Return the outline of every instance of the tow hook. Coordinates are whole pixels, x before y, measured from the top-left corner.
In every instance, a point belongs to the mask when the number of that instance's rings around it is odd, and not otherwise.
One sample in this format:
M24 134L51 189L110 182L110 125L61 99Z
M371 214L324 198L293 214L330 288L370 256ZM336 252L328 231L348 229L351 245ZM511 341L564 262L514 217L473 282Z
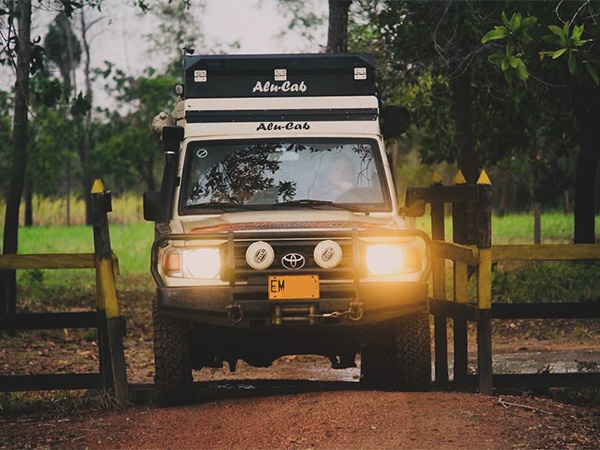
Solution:
M363 303L356 301L358 302L353 302L350 304L347 317L351 320L354 321L358 321L362 319L364 312L362 307Z
M345 311L335 311L331 313L315 314L311 314L307 317L314 318L335 318L346 317L353 321L358 321L362 319L364 313L362 307L364 303L358 302L353 302L349 304L349 309Z
M235 302L226 307L228 311L228 317L229 321L235 324L241 322L243 318L243 312L242 307L239 303Z

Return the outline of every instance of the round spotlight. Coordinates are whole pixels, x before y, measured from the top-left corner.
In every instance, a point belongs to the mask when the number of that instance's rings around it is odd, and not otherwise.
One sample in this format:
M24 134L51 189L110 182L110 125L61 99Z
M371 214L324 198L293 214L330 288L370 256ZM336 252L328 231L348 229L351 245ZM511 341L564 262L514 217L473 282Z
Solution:
M315 247L313 255L316 263L321 267L325 269L332 269L339 265L342 259L342 250L339 244L331 240L326 240L321 242Z
M254 243L249 246L246 252L246 258L247 264L251 267L256 270L263 270L268 268L273 263L275 254L273 249L267 242L259 241Z

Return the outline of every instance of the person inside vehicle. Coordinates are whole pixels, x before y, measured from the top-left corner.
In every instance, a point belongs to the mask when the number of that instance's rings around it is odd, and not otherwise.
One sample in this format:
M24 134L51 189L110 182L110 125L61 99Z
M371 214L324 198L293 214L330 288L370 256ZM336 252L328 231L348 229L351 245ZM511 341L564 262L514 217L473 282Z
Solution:
M325 200L334 201L342 194L353 188L356 175L352 162L346 157L339 154L331 164L327 172L322 175L322 187L315 193L318 197L318 199Z

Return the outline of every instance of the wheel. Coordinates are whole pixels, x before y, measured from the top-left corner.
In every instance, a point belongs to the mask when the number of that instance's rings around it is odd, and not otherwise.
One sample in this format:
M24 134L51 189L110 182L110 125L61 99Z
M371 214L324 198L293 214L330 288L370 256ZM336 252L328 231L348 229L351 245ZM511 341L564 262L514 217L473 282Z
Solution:
M190 359L190 331L188 322L163 315L158 308L158 302L155 297L153 304L154 347L155 365L155 382L158 404L162 406L168 406L188 404L194 401L193 383Z
M429 316L427 312L422 312L393 320L372 331L367 337L367 344L361 353L361 385L370 388L378 388L408 391L425 391L431 388L431 358L430 339Z

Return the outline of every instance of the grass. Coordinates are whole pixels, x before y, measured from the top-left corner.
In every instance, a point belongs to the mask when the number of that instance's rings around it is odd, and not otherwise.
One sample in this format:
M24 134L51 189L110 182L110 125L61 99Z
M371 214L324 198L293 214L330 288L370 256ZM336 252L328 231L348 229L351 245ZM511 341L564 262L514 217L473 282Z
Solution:
M50 227L64 225L66 224L67 217L66 210L66 200L62 198L48 198L36 195L33 200L33 225ZM143 221L143 217L142 196L134 193L126 193L120 196L114 196L112 200L113 210L110 214L111 224L135 224ZM85 208L83 200L79 198L73 198L70 202L70 225L76 226L85 224ZM5 204L0 198L0 223L4 224ZM22 205L20 213L21 224L24 224L24 206Z
M94 253L92 227L82 226L58 226L52 227L46 226L21 228L19 232L19 253ZM149 250L152 244L153 236L153 225L149 223L137 223L126 225L110 225L110 231L111 241L114 253L118 255L122 274L137 274L148 270L149 264Z
M592 285L600 286L600 266L564 263L520 265L510 270L497 269L494 274L494 297L496 301L555 301L573 299L589 301L600 298L600 293ZM113 198L113 212L109 213L111 239L114 252L118 256L121 275L118 280L118 288L146 290L151 289L152 283L149 273L150 251L153 238L153 224L141 221L141 197L133 194ZM36 207L35 222L42 225L20 229L19 240L19 253L62 253L93 252L93 228L82 225L66 226L61 224L64 214L64 200L34 200ZM23 271L19 272L20 297L22 304L38 305L46 298L68 299L87 295L94 290L94 273L90 270L69 271L65 270ZM502 217L494 215L492 219L493 244L521 243L533 243L533 216L528 214L510 214ZM557 212L549 212L542 215L542 243L567 243L573 240L573 216ZM83 201L77 200L72 203L73 223L83 223ZM416 227L430 232L430 219L427 215L416 219ZM451 240L451 218L448 214L446 218L446 237ZM596 222L597 233L600 237L600 216ZM0 205L1 213L5 209Z
M102 410L110 408L114 405L114 401L105 391L97 390L90 390L88 391L65 391L43 392L8 392L0 393L0 417L8 418L18 416L22 416L34 413L42 413L41 419L52 419L68 417L86 410Z
M37 226L28 228L22 227L19 233L19 253L52 253L93 252L93 235L92 228L81 225L68 227L60 224L60 226ZM149 270L150 253L153 237L153 224L142 222L124 224L113 220L113 213L109 213L112 248L119 257L121 275L132 275L147 274ZM523 214L515 214L502 217L493 216L492 223L493 235L492 241L496 244L517 243L532 243L533 217ZM572 241L573 229L573 218L560 213L549 213L542 216L542 229L543 243L567 243ZM417 219L417 227L429 232L430 228L429 216ZM446 221L447 239L451 239L451 224L449 216ZM597 233L600 237L600 215L596 223Z
M600 264L557 263L545 264L531 263L507 268L496 267L494 272L493 293L495 302L570 301L600 301ZM141 201L133 195L114 199L113 212L109 214L112 248L119 258L121 274L117 281L117 289L147 291L154 287L149 274L149 258L153 235L153 225L141 222ZM32 271L21 270L19 274L19 306L24 309L55 310L71 306L91 306L85 303L92 302L95 283L94 273L90 270L58 270ZM19 253L50 253L93 252L93 229L82 225L64 226L60 215L61 209L59 204L44 207L44 215L37 216L37 226L19 229ZM109 406L109 399L101 394L96 394L92 393L60 393L28 394L16 393L0 395L0 416L11 416L40 411L51 411L53 416L62 417L84 409L101 409ZM493 216L493 244L533 243L533 216L525 214L511 214L503 217ZM572 241L574 217L552 212L542 215L542 234L544 243L567 243ZM598 390L583 391L566 389L560 391L562 398L584 404L598 404ZM426 231L430 230L429 216L416 219L417 226ZM450 217L446 217L446 237L451 238ZM583 340L590 332L583 326L580 331ZM600 216L596 223L597 236L600 236ZM82 223L81 217L72 223Z
M118 256L121 276L117 280L117 288L147 290L151 287L150 268L150 250L153 238L153 223L136 223L127 225L110 225L111 241L114 253ZM95 275L93 270L20 270L18 274L18 284L21 290L19 297L20 303L26 306L36 306L46 298L60 300L89 296L95 289ZM93 253L93 227L79 226L68 227L64 226L51 227L43 227L21 228L19 235L19 253Z
M533 244L534 219L532 214L516 213L502 216L492 215L492 244ZM572 214L566 214L559 212L547 212L542 215L541 222L542 244L572 243L574 234L574 218ZM428 213L424 216L416 219L416 227L429 233L431 229L430 217ZM446 240L452 240L452 225L451 216L447 214L445 222L445 230ZM600 237L600 214L596 219L596 236Z
M528 303L539 302L543 303L562 302L600 302L600 265L596 262L548 262L544 263L532 262L508 270L497 267L493 271L492 293L494 302L511 303Z

